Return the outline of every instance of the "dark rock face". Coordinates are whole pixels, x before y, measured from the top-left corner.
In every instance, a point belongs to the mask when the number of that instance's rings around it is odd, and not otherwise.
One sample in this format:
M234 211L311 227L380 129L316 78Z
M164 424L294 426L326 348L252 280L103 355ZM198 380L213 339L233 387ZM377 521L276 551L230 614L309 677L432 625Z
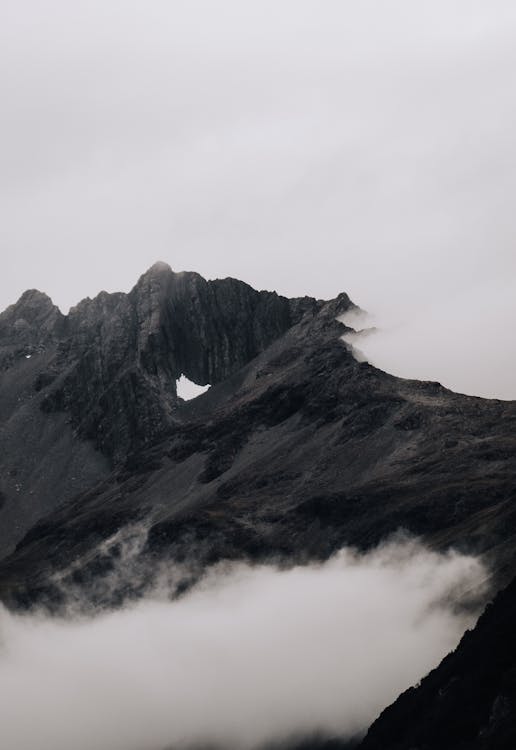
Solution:
M0 552L7 549L43 514L106 477L110 469L165 434L173 423L178 404L176 381L182 373L199 384L220 382L242 367L305 314L313 314L320 304L311 299L289 300L270 292L258 292L239 280L227 279L208 282L196 273L174 274L166 264L155 264L138 282L129 294L101 292L96 298L83 300L65 316L41 292L28 291L0 316L0 445L5 460L0 460L0 490L5 499L0 532Z
M166 264L156 264L143 276L128 295L102 293L93 300L85 300L71 311L65 322L65 336L59 346L59 368L66 371L58 385L50 390L42 405L48 412L68 410L73 424L83 437L91 439L104 454L118 462L163 434L172 421L172 416L177 405L176 380L183 374L198 384L218 383L242 367L297 321L305 310L316 306L315 300L291 301L270 292L258 292L242 282L232 279L209 281L194 273L174 274Z
M40 352L60 334L63 329L64 317L48 296L36 290L27 290L17 302L6 309L0 316L0 371L7 369L13 365L17 358L21 356L30 357L34 354Z
M106 481L71 501L35 527L0 568L4 598L20 601L60 597L58 590L49 595L48 581L58 571L63 582L72 561L76 579L83 558L82 595L87 600L89 583L96 604L110 603L98 598L98 571L108 564L102 552L100 568L94 562L99 541L111 538L113 531L142 520L145 531L139 561L148 572L155 560L190 561L197 570L222 558L297 561L326 558L344 543L368 548L402 527L442 549L453 545L463 550L488 553L501 585L516 571L516 559L508 540L516 531L514 476L516 472L516 404L468 397L450 392L438 384L401 380L355 360L341 338L346 329L336 318L351 305L346 295L327 303L302 302L300 318L256 356L194 401L178 404L169 393L170 420L155 439L140 440L140 448L129 450ZM134 402L134 391L117 382L109 403L126 398L135 417L126 430L146 430L151 400L158 392L147 387L144 410ZM173 344L160 343L151 361L161 361L159 372L173 369L176 357L165 358ZM43 558L47 562L27 584L23 572ZM132 582L122 581L117 596L132 595ZM181 365L191 377L199 372L187 368L185 358ZM220 362L214 354L202 361ZM125 434L117 421L117 436Z
M210 564L223 559L295 562L325 559L345 543L366 549L402 527L437 548L483 553L493 567L496 588L516 576L516 403L480 399L452 393L437 383L402 380L356 360L341 338L346 329L337 319L353 305L345 294L327 303L307 298L289 300L231 279L208 282L196 274L175 274L161 263L148 271L129 294L106 294L83 301L65 317L40 292L29 292L0 316L0 548L15 550L0 562L0 597L9 607L60 606L65 596L74 595L87 606L109 607L142 593L160 565L184 564L184 578L176 582L178 595ZM373 726L362 747L398 750L514 748L514 620L516 589L513 583L460 645L417 689L406 692ZM199 384L212 383L209 392L187 403L177 398L176 380L182 373ZM129 565L121 552L125 546L135 551ZM327 746L316 738L303 747Z
M0 315L0 491L3 501L0 508L0 556L10 549L32 524L59 504L91 486L107 476L109 468L106 460L89 444L76 438L66 413L47 415L41 409L42 399L60 372L56 364L58 342L65 334L66 319L45 294L32 290L24 294L16 304L11 306Z

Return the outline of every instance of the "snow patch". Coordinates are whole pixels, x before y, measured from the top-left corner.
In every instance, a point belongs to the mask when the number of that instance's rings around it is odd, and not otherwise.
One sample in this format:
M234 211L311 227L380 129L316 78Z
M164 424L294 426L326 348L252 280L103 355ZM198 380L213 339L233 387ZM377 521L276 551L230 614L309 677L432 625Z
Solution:
M206 392L210 388L210 384L202 386L195 383L190 380L183 375L176 381L177 391L177 395L185 401L190 400Z

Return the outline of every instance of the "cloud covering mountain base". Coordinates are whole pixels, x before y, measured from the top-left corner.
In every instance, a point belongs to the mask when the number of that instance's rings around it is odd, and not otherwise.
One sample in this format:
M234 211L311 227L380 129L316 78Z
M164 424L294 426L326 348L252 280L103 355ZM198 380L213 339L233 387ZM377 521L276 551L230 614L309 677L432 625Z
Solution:
M154 750L197 745L252 748L275 742L285 742L314 733L348 737L362 733L383 707L432 668L458 642L465 628L473 624L479 611L474 603L484 592L486 572L480 560L455 553L436 554L412 540L388 543L365 555L346 548L324 564L282 570L270 566L218 565L209 572L195 588L174 602L152 595L124 609L89 617L54 618L41 614L14 615L3 609L0 614L0 719L3 747L10 750Z

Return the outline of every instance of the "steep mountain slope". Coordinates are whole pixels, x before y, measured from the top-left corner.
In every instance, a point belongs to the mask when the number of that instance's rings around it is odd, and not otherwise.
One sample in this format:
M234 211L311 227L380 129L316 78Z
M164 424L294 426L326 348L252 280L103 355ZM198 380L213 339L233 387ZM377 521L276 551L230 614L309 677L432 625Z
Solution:
M0 554L9 550L39 517L108 476L111 468L126 460L129 453L141 449L167 432L179 403L175 383L182 373L199 384L215 383L225 379L265 348L300 318L305 310L318 306L314 299L288 300L273 293L257 291L233 278L208 282L195 273L174 274L166 264L157 264L144 274L129 295L100 293L94 300L86 299L64 316L41 292L28 291L0 316Z
M345 294L326 304L307 299L289 301L267 293L259 293L235 281L206 282L196 275L177 276L161 265L147 273L130 295L104 295L71 311L67 325L72 332L59 347L67 366L56 380L44 387L42 406L52 417L64 410L78 435L92 439L112 464L110 476L64 504L34 526L0 567L0 595L11 604L57 603L74 589L81 600L106 605L141 591L166 559L183 563L186 573L174 583L180 589L207 564L223 558L304 560L325 558L345 542L366 548L401 528L424 537L432 545L486 553L494 565L498 584L506 582L516 569L512 542L515 534L516 404L455 395L438 384L401 380L356 360L342 338L347 328L336 319L352 305ZM174 379L182 372L199 383L216 383L206 394L188 403L177 402Z
M63 502L107 477L109 473L109 462L90 443L76 438L69 415L63 412L45 414L41 407L45 393L57 375L55 364L59 357L58 342L65 334L66 319L45 295L33 290L25 293L18 302L0 315L0 557L8 551L38 519Z
M62 315L45 294L32 290L0 316L0 554L0 599L10 607L112 607L165 577L171 594L180 594L211 564L222 559L272 560L288 563L326 558L345 543L367 548L401 529L420 536L433 546L483 553L493 570L493 591L516 575L516 404L454 394L437 383L402 380L356 360L342 337L348 329L339 320L353 305L345 293L327 303L309 298L289 300L269 292L258 292L234 278L209 282L192 273L175 274L165 264L155 264L128 294L101 294ZM363 741L363 750L482 750L515 747L515 641L516 583L509 585L453 653L416 688L407 691L378 718ZM177 397L176 382L182 373L198 384L212 384L207 393L187 403ZM319 738L302 742L302 748L349 747L338 739Z

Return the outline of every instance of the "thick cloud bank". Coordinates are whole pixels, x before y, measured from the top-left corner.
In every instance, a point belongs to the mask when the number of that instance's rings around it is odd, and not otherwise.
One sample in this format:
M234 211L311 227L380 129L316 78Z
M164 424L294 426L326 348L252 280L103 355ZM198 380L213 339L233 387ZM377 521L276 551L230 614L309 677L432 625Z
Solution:
M0 616L0 723L4 750L152 750L205 743L245 749L317 731L346 736L360 732L400 691L417 681L448 652L475 618L470 608L458 607L478 592L486 573L478 560L456 554L437 555L412 542L391 543L363 557L345 549L325 564L288 570L245 566L217 567L192 591L174 603L149 597L133 607L87 619L54 619L41 615L14 616L3 609Z

